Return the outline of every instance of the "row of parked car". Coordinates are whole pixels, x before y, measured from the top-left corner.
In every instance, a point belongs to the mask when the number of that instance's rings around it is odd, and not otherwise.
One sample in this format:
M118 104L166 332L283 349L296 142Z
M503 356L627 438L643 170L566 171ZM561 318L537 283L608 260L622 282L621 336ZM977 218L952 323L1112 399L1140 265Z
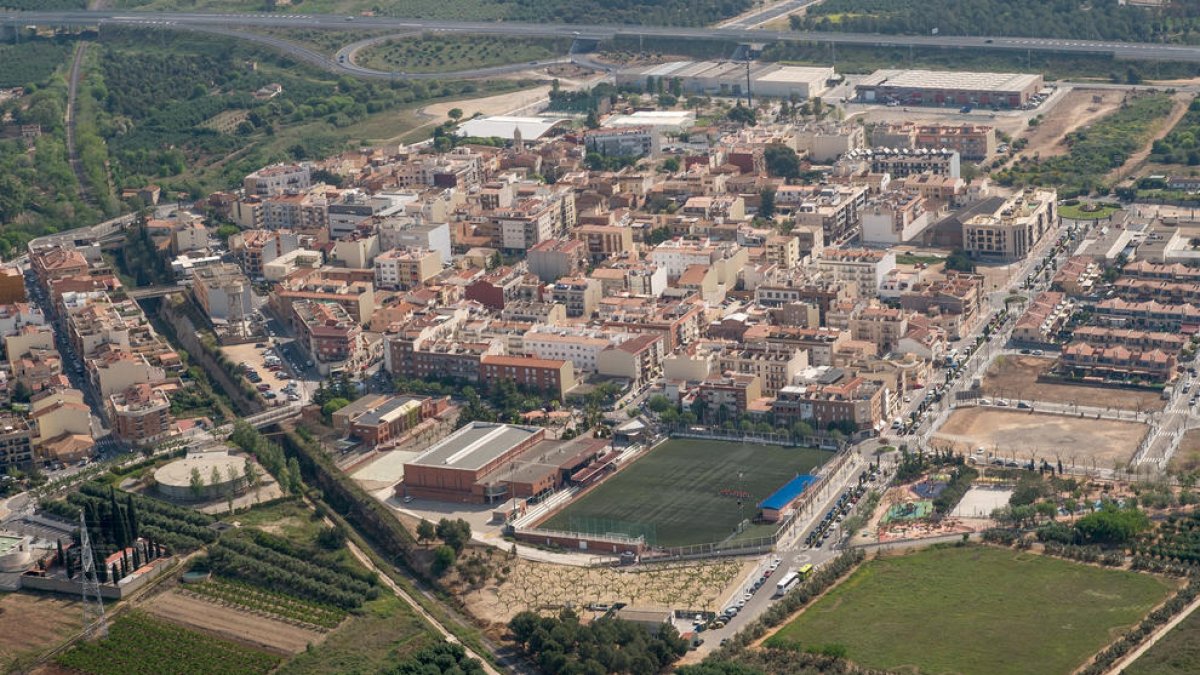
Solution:
M816 528L806 537L805 546L811 548L821 548L826 540L831 537L836 528L850 512L867 490L867 483L860 482L842 493L833 507L825 515Z

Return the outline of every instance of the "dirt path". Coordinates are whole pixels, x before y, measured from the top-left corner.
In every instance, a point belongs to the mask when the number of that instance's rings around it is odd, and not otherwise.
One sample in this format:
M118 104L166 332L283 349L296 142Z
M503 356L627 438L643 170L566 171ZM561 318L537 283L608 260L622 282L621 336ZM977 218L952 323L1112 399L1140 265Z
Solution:
M422 617L442 635L447 642L461 644L461 642L434 617L430 614L410 595L396 584L390 577L377 567L371 559L353 541L347 541L346 545L354 557L362 564L370 570L376 572L380 580L400 599L411 607L416 613ZM462 645L466 651L467 655L480 661L485 672L489 675L501 675L498 671L485 659L466 645Z
M1163 138L1171 131L1187 112L1191 97L1182 93L1178 93L1173 96L1174 105L1169 116L1161 122L1157 132L1136 152L1131 155L1123 165L1114 169L1103 179L1107 183L1117 182L1123 175L1129 176L1142 165L1150 155L1154 142Z
M315 644L325 637L322 633L234 608L217 604L186 595L174 589L160 594L150 602L145 603L142 608L150 613L186 627L193 628L230 640L290 655L304 651L309 644Z
M1069 148L1062 141L1067 134L1084 126L1115 110L1120 104L1124 94L1120 91L1093 89L1082 87L1068 92L1042 119L1036 127L1030 127L1025 136L1028 140L1028 145L1021 151L1020 156L1030 157L1037 155L1042 158L1065 154Z
M1200 605L1200 597L1154 633L1139 647L1117 662L1107 671L1106 675L1117 675L1133 663L1165 636L1176 626L1193 613Z

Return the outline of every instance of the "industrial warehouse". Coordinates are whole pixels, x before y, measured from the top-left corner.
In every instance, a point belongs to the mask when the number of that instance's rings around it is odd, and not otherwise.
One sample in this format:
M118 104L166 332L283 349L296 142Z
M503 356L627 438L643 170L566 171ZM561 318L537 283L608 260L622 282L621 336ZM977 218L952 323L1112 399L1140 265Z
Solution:
M571 481L608 447L606 440L582 437L569 441L548 440L544 428L504 424L474 422L461 428L405 464L403 482L396 486L397 496L427 498L442 501L480 503L494 503L516 497L528 498L548 493Z
M862 102L873 103L895 102L906 105L973 105L1014 108L1025 106L1044 86L1043 76L1035 74L960 72L920 70L878 70L855 85L857 99Z
M812 67L786 66L775 63L749 62L680 61L627 69L617 72L616 85L644 87L659 80L666 82L678 79L684 92L723 95L745 95L748 83L751 96L786 98L790 97L807 98L822 95L836 77L833 67Z

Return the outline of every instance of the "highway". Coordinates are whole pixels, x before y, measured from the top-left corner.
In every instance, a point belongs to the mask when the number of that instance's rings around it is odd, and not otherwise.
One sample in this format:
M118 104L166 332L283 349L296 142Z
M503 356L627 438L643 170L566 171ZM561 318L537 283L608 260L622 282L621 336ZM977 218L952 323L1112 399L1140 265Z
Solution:
M1200 46L1047 38L1032 38L989 36L907 35L757 30L741 26L724 28L621 25L588 25L541 23L457 21L313 14L272 14L254 13L232 14L184 12L82 11L62 11L10 12L0 15L0 25L91 26L125 26L166 29L204 28L234 31L265 27L378 31L391 29L400 32L449 32L520 37L573 37L601 40L622 37L743 41L759 43L780 42L820 43L872 46L928 47L1025 51L1037 50L1083 54L1108 54L1125 59L1200 62Z

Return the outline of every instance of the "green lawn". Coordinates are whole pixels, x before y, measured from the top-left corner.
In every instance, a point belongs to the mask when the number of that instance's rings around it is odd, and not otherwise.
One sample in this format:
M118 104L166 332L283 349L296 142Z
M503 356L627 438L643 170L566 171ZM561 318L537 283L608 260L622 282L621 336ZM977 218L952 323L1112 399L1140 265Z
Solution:
M945 261L945 258L941 256L925 255L926 256L911 254L901 254L896 256L896 264L913 265L923 263L927 265L932 265L939 264Z
M924 673L1067 674L1106 645L1115 633L1136 623L1172 590L1167 582L1149 575L1098 568L1029 553L984 546L948 547L866 562L855 574L768 640L770 644L812 646L839 644L846 647L848 658L871 668L917 670Z
M1099 209L1091 211L1084 210L1082 204L1074 205L1062 205L1059 209L1060 217L1065 219L1086 220L1097 220L1107 218L1120 209L1119 207L1105 204L1099 205Z
M810 449L686 439L674 439L661 445L543 523L540 527L563 530L635 534L646 533L648 541L665 547L720 541L732 533L740 519L756 516L758 503L797 474L808 472L828 460L832 453ZM736 498L718 494L725 489L749 492L740 511ZM773 526L754 526L762 536L770 533Z
M1132 664L1121 672L1125 675L1191 675L1200 671L1200 612L1193 612Z

